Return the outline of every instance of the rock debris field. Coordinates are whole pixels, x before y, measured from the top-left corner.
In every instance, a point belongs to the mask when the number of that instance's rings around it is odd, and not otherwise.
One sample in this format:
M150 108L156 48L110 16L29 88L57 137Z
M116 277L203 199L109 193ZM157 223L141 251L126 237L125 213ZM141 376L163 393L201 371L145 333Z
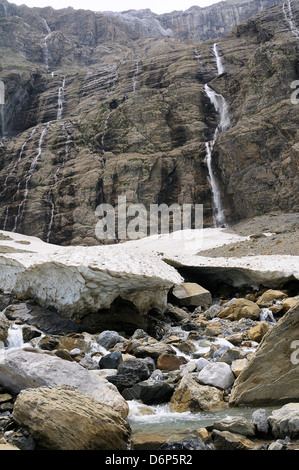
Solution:
M0 294L0 339L2 343L0 370L0 419L1 449L110 450L290 450L299 448L298 362L299 298L298 275L296 269L288 277L282 272L280 286L278 275L263 278L266 284L257 287L246 284L216 283L213 290L199 282L201 266L186 275L182 260L198 258L198 245L189 245L175 258L176 245L168 243L168 253L163 237L153 242L147 239L123 244L117 248L119 257L109 264L109 257L100 258L101 249L96 246L93 261L91 254L92 247L88 247L89 256L84 259L85 269L77 262L76 247L72 247L73 258L66 258L67 248L47 245L48 251L36 262L44 244L38 239L1 231L0 247L21 247L19 253L9 249L0 255L2 279L6 278L6 286ZM222 257L235 244L265 239L257 234L268 233L292 238L298 228L296 215L284 214L258 218L221 231L208 230L202 246L208 248L208 261L215 250ZM59 283L67 285L80 271L85 302L76 310L56 298L51 269L55 263L61 270ZM184 428L174 425L162 432L151 427L163 414L188 419ZM52 292L52 300L47 303L29 281L34 268L41 274L47 266L49 277L42 276L43 292ZM123 277L130 281L108 299L105 287L121 282ZM90 267L96 270L97 290L87 278ZM142 251L144 261L136 267L128 254L133 252L138 257ZM293 261L296 267L297 251L282 256ZM124 277L119 267L123 259L127 262ZM202 415L209 417L209 423L202 424ZM146 291L147 284L155 293L155 297ZM109 272L110 282L105 284L105 275ZM115 248L104 247L105 254ZM88 300L92 312L88 314ZM192 426L188 425L191 416Z

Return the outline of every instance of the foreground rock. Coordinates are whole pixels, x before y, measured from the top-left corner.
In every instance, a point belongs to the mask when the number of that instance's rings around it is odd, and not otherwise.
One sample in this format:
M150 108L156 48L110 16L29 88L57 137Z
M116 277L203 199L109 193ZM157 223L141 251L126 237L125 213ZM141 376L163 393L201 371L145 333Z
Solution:
M199 285L195 283L189 283L185 282L180 285L175 287L172 292L172 295L178 306L193 307L203 306L206 310L212 303L212 297L210 292L206 289Z
M18 424L27 428L34 439L39 449L60 450L127 450L130 442L130 428L126 421L115 411L110 407L100 403L75 390L64 388L39 388L24 390L20 392L15 403L13 416Z
M258 406L261 404L273 405L299 401L298 353L296 356L296 346L298 350L299 312L299 302L296 306L288 311L264 337L254 356L247 366L240 374L234 383L230 399L230 404L235 405L248 404L252 406Z
M126 402L117 390L115 386L104 379L98 376L92 371L86 369L75 362L66 361L51 353L45 352L41 352L32 348L14 350L8 350L5 355L5 360L0 365L0 384L4 386L13 393L17 394L23 389L40 387L41 386L52 387L64 385L71 387L103 404L110 406L124 417L128 415L128 406Z
M292 439L299 439L299 403L290 403L277 410L274 410L268 419L271 429L273 436L277 438L284 438L288 436Z
M221 391L215 387L200 384L187 375L182 378L180 383L172 396L170 403L172 412L182 412L189 411L196 412L220 408L224 406L223 395Z

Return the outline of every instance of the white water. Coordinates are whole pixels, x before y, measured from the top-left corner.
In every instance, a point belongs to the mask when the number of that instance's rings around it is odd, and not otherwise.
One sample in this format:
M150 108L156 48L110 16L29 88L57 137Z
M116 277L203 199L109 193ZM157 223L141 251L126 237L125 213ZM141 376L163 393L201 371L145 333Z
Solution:
M36 131L35 127L31 132L28 138L26 139L21 148L18 159L15 162L12 168L6 177L5 181L4 182L3 189L0 195L1 196L5 193L8 183L9 178L11 178L17 167L20 162L21 162L24 151L27 144L32 138ZM5 217L3 226L3 230L6 230L7 220L8 222L9 210L9 206L7 206L6 209L5 213ZM17 194L14 195L16 196L19 192L20 183L19 182L18 187Z
M42 130L39 141L38 147L38 151L32 162L29 170L26 175L25 180L25 187L23 199L19 205L18 210L17 216L15 217L15 221L14 225L13 232L17 230L18 225L22 217L25 207L28 195L29 190L28 189L29 183L36 169L38 162L39 159L42 153L42 145L47 132L51 123L52 122L48 122Z
M215 143L219 133L224 131L230 127L230 121L227 104L223 96L217 93L213 90L206 84L204 88L205 92L209 98L219 116L220 120L218 125L215 131L212 141L206 143L206 154L207 164L212 192L213 197L214 213L214 223L215 227L220 227L226 225L224 209L222 205L220 188L216 177L213 171L212 164L212 154Z
M298 39L299 39L299 31L297 27L296 26L295 19L293 13L291 4L291 0L287 0L283 3L282 7L285 18L286 21L292 34Z
M47 22L43 17L42 20L44 24L48 34L44 37L42 45L44 54L44 62L46 70L49 71L49 59L51 58L48 47L47 40L52 31L51 30Z
M139 61L136 61L135 72L134 70L133 81L133 93L135 93L137 84L137 77L139 73Z
M213 46L213 50L216 60L218 76L219 75L223 73L224 73L224 69L221 58L219 55L217 47L217 43L216 42Z
M6 136L6 127L5 110L5 104L1 104L0 106L1 110L0 114L1 116L1 134L2 138L5 138Z
M226 226L225 211L221 199L221 194L219 184L213 170L212 159L212 153L217 138L220 133L226 130L230 127L230 120L228 108L225 98L220 94L216 93L206 83L204 87L205 92L219 116L219 123L215 131L212 141L206 142L206 158L213 198L214 215L213 215L215 227L219 227ZM218 76L223 73L224 69L221 58L218 53L216 42L213 47L213 51L216 59Z
M66 128L65 124L64 122L62 127L66 134L67 138L66 139L65 150L61 165L55 170L53 178L53 182L49 189L47 194L46 197L51 209L50 220L48 227L47 236L46 240L48 244L50 242L50 238L54 221L55 209L55 204L53 194L53 189L57 183L58 181L58 177L61 170L64 166L68 159L69 151L69 146L71 141L71 137Z
M22 331L22 327L18 325L13 324L8 328L7 347L8 349L15 348L19 348L23 347L24 344Z
M57 116L57 120L63 119L62 118L63 111L64 97L64 92L65 88L66 78L64 77L62 81L62 84L58 91L58 105Z

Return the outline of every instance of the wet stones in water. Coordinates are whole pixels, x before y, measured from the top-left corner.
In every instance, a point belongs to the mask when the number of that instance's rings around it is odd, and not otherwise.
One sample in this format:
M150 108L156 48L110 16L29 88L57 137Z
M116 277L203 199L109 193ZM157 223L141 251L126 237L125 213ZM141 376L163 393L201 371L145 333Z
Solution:
M151 375L155 368L155 363L153 359L149 358L141 359L129 359L120 363L118 370L117 375L107 377L107 380L115 385L121 394L124 389L133 387L137 383L148 379Z
M158 449L161 450L210 450L212 449L211 445L206 445L201 438L197 437L195 438L186 438L179 441L165 443Z
M173 386L166 382L160 381L156 382L149 379L149 380L137 383L133 387L129 388L123 390L122 395L126 400L141 400L144 404L149 405L156 405L166 403L170 400L173 394L174 390Z

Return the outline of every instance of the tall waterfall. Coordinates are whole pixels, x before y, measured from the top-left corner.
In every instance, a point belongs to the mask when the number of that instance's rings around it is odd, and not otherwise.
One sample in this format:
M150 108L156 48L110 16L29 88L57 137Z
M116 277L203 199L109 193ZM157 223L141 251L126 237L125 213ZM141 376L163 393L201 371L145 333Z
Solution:
M136 63L133 77L133 93L135 93L137 84L137 77L139 73L139 62L137 59Z
M50 221L48 225L46 242L49 243L52 232L53 225L54 221L55 209L55 202L53 192L53 190L57 183L60 171L61 171L68 159L69 153L69 148L71 141L71 137L64 123L62 127L66 134L66 139L65 150L63 158L61 164L55 171L53 177L53 181L48 190L46 194L46 199L50 206L51 211L50 216Z
M51 56L50 55L47 42L48 38L48 37L51 33L52 32L47 22L43 17L42 20L44 24L47 31L47 35L44 37L42 45L44 54L44 62L46 70L49 71L49 60Z
M296 26L295 19L293 13L291 4L291 0L287 0L283 3L282 7L286 22L287 22L290 29L292 33L298 40L299 38L299 31L297 27Z
M62 81L62 84L58 91L58 105L57 116L57 120L63 119L62 118L63 111L64 97L64 92L66 80L65 76Z
M24 195L22 200L20 204L19 204L17 216L15 217L15 221L14 225L13 232L17 230L18 225L23 214L27 199L29 190L29 183L35 171L40 157L42 152L42 145L47 132L51 123L52 122L48 122L42 130L39 141L38 147L38 151L32 162L28 171L25 178L25 186Z
M212 141L206 142L206 158L213 199L214 217L214 224L217 228L226 225L224 209L222 205L221 194L218 181L213 171L212 156L213 149L217 138L220 133L226 130L230 127L230 120L227 103L224 97L213 90L205 83L204 90L219 116L219 123L215 131ZM214 44L213 51L216 59L218 76L225 71L217 49L217 44Z
M19 155L18 159L15 162L13 166L6 177L4 182L2 191L0 194L0 196L4 195L8 186L8 182L9 180L13 175L16 170L18 165L22 160L23 155L25 150L25 148L28 143L32 138L36 131L35 127L30 133L29 137L26 139L22 145ZM3 225L3 230L6 230L7 221L8 221L9 210L9 206L6 207L4 222ZM19 181L17 191L14 197L15 198L19 193L20 186L20 182Z
M6 137L6 127L5 110L5 104L0 104L0 108L1 124L1 137L4 138Z
M216 60L218 75L224 73L224 69L221 58L219 55L217 48L217 43L214 43L213 48L213 50Z

